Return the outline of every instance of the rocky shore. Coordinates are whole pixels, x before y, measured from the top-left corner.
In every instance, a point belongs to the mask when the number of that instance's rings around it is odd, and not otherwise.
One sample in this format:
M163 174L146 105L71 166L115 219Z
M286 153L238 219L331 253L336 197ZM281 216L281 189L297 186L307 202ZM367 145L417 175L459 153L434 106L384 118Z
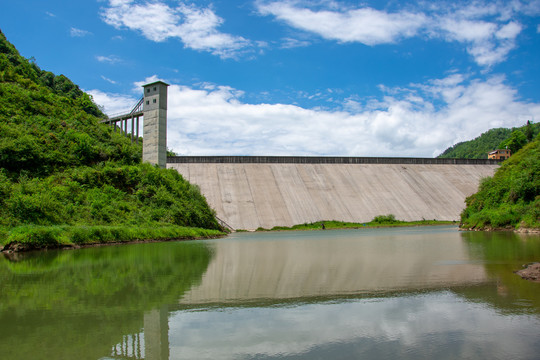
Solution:
M536 262L538 263L534 263L530 264L525 268L516 272L516 273L524 279L536 282L540 282L540 263Z

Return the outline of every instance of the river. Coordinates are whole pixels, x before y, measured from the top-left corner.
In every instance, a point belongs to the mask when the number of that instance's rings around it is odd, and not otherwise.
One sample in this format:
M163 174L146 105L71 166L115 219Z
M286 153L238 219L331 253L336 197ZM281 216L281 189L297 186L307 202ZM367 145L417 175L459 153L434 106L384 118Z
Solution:
M540 352L540 284L523 280L513 273L525 264L540 260L540 236L509 233L461 232L452 226L293 232L236 233L220 240L150 243L19 254L11 258L0 257L0 355L2 359L372 359L390 358L411 359L537 359Z

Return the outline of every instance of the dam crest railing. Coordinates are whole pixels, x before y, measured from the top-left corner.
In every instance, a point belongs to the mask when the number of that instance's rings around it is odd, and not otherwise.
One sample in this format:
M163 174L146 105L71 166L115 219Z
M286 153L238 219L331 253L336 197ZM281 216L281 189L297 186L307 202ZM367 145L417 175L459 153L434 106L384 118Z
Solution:
M443 165L497 165L501 163L501 160L483 159L459 159L437 158L418 158L396 157L320 157L298 156L176 156L167 158L167 163L230 163L247 164L251 163L258 164L397 164L422 165L426 164Z

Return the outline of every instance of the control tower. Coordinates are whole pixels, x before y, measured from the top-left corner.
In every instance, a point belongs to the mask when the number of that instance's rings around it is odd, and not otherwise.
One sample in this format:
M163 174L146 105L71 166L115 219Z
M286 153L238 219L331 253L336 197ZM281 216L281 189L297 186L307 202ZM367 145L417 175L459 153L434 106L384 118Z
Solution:
M151 164L156 164L162 168L166 168L167 154L167 94L169 85L162 81L158 81L149 84L143 85L144 90L143 105L144 122L143 133L143 151L142 160Z

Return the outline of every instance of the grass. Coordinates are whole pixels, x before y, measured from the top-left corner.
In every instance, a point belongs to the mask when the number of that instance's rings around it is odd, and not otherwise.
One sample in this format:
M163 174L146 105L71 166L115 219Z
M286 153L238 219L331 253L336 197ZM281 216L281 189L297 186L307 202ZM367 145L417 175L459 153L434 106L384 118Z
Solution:
M450 225L457 224L457 222L453 221L422 220L418 221L404 221L396 220L393 215L383 215L375 217L372 221L364 223L333 221L322 221L300 224L289 227L277 226L270 229L258 228L257 231L287 231L296 230L300 231L311 230L321 230L324 223L324 229L352 229L367 228L390 227L410 227L417 226L440 225Z
M4 245L15 243L23 244L27 245L27 249L54 248L65 246L101 244L150 240L187 239L211 238L224 235L222 231L172 225L138 226L118 226L96 225L90 226L76 225L72 226L68 225L47 226L29 225L23 225L10 229L0 229L0 243Z

